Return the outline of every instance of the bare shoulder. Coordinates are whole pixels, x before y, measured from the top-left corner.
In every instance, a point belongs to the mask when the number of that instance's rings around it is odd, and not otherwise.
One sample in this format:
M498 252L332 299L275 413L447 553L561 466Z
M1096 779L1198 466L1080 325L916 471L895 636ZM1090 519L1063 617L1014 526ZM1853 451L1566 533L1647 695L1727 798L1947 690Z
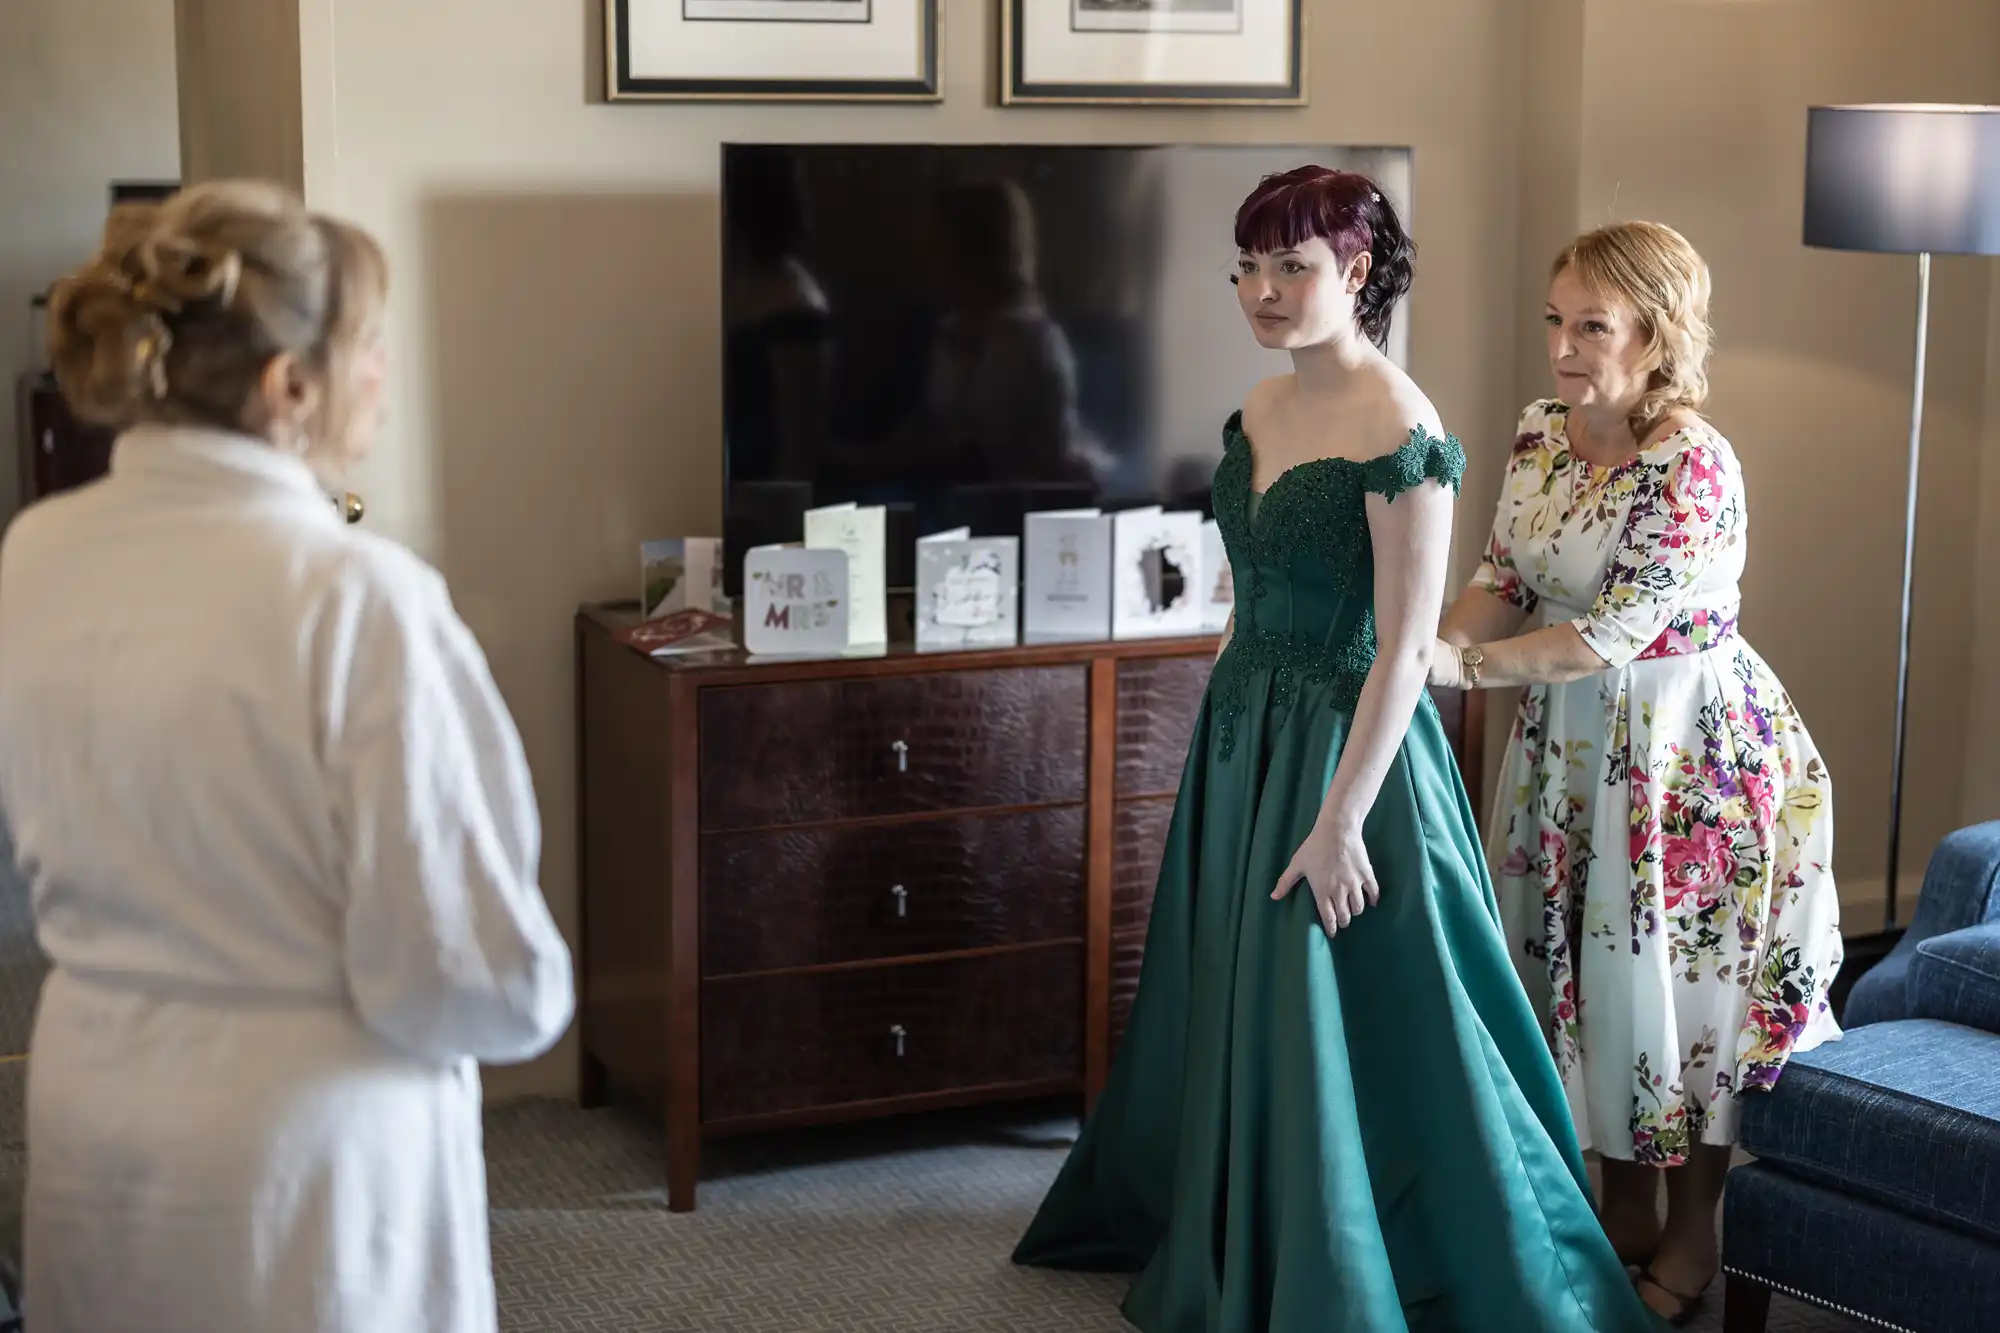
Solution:
M1285 399L1296 391L1295 379L1289 374L1281 374L1261 380L1250 389L1244 398L1241 410L1244 430L1254 438L1259 424L1266 421Z
M1376 454L1392 454L1405 446L1414 434L1421 432L1438 441L1446 438L1441 416L1432 402L1409 375L1385 359L1379 371L1380 390L1371 413L1370 440L1379 442L1379 447L1370 451Z

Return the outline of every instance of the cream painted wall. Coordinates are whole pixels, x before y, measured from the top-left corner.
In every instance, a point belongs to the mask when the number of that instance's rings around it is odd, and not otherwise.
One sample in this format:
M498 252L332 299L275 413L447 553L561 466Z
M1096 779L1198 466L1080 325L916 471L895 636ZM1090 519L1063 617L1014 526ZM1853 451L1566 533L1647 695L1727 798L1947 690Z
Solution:
M1682 229L1712 264L1718 334L1710 414L1737 446L1751 495L1751 559L1745 582L1744 630L1786 681L1828 763L1835 785L1837 871L1853 929L1877 921L1885 861L1905 474L1916 300L1914 259L1806 250L1800 242L1806 106L1833 101L2000 102L2000 7L1987 0L1907 0L1892 19L1876 0L1695 4L1679 0L1587 0L1584 40L1578 225L1625 217L1653 217ZM1907 909L1930 849L1961 817L1973 621L1964 612L1978 529L1980 444L1987 403L1990 260L1940 258L1935 271L1901 884Z
M1988 273L1992 291L1988 309L1984 431L1978 499L1977 544L1973 567L1960 586L1972 601L1973 640L1967 694L1964 783L1959 818L1964 823L2000 819L2000 268ZM2000 69L2000 36L1996 36L1988 52L1995 69Z
M179 68L179 108L184 174L189 181L234 176L271 178L301 189L305 188L300 49L301 5L295 0L174 0L176 39Z
M372 522L442 565L516 715L538 780L546 822L545 890L565 927L574 921L570 612L580 599L627 595L641 538L714 529L720 516L717 149L723 139L1335 141L1413 145L1419 174L1415 223L1421 266L1412 313L1412 364L1452 427L1496 447L1479 452L1468 532L1484 529L1514 404L1516 117L1505 113L1521 83L1519 0L1411 0L1392 6L1363 6L1313 25L1311 108L1279 111L1003 110L994 105L991 5L950 0L942 41L946 102L921 107L615 106L594 103L584 71L602 60L593 0L343 0L331 10L333 132L319 152L337 154L337 172L308 155L316 202L345 211L381 233L398 267L390 333L397 374L388 439L355 488L368 496ZM490 1076L496 1093L569 1087L574 1057L567 1045L540 1066Z
M1552 392L1543 339L1535 317L1545 299L1547 268L1553 256L1578 232L1584 212L1579 197L1586 78L1582 75L1586 0L1523 0L1521 10L1525 67L1548 72L1535 80L1533 95L1514 95L1512 108L1521 118L1514 305L1509 313L1516 408ZM1483 545L1505 460L1499 449L1505 433L1492 439L1474 462L1486 460L1491 475L1475 475L1467 483L1460 519L1461 558L1476 555ZM1520 691L1490 691L1487 699L1486 778L1476 806L1484 812L1491 810Z
M2000 277L1993 280L1988 313L1985 417L1978 498L1977 546L1970 576L1961 581L1962 595L1970 594L1972 608L1973 638L1968 693L1964 780L1959 821L1969 823L2000 819Z
M1872 0L1423 0L1314 13L1312 107L1293 111L1003 110L993 105L992 4L952 1L943 45L947 102L937 107L609 106L593 100L602 47L595 0L295 0L300 23L301 168L311 198L374 227L395 256L393 421L381 454L357 480L376 524L442 565L519 719L544 801L546 890L565 927L574 923L570 613L577 600L626 593L641 537L714 528L719 487L715 152L724 138L1405 143L1415 147L1420 276L1413 302L1411 365L1472 452L1455 567L1463 574L1483 537L1517 407L1547 389L1535 316L1548 254L1573 231L1614 217L1655 216L1685 230L1715 266L1721 338L1713 412L1743 454L1755 517L1746 627L1796 695L1836 777L1839 870L1860 928L1879 880L1890 716L1901 460L1914 303L1908 262L1806 251L1797 242L1805 106L1829 99L1999 100L2000 12L1984 0L1911 0L1892 23ZM2000 296L1984 263L1940 262L1909 826L1910 872L1975 789L2000 794L1964 724L1974 643L2000 643L2000 625L1955 618L1979 516L2000 517L2000 481L1973 487L1984 446L2000 459L2000 392L1985 387L2000 358ZM499 1093L569 1086L571 1050L491 1080Z
M17 500L15 376L38 360L42 328L30 323L29 298L93 252L108 210L108 187L112 180L172 180L178 178L173 0L7 0L0 8L0 369L6 380L0 399L0 519L13 513Z

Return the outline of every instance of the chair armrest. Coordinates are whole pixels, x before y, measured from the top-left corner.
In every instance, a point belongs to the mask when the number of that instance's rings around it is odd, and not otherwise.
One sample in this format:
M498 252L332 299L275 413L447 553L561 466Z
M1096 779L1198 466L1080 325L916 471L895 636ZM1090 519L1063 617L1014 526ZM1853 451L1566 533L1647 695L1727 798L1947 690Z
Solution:
M2000 820L1957 829L1942 840L1929 862L1913 920L1893 951L1851 987L1842 1017L1843 1027L1910 1017L1909 996L1911 966L1919 946L1929 939L2000 919Z
M1919 944L1907 978L1907 996L1913 1017L1935 1019L2000 1034L2000 922L1990 922L1933 937Z
M1909 934L1921 940L2000 919L2000 820L1958 829L1942 839L1927 868Z

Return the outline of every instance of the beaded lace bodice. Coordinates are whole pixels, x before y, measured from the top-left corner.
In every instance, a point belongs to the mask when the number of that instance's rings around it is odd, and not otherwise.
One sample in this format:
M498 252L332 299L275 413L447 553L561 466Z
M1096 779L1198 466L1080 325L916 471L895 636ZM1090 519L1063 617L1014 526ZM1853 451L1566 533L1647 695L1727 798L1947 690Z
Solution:
M1262 494L1251 491L1252 454L1238 411L1224 427L1225 452L1214 477L1214 508L1233 572L1237 598L1234 633L1211 678L1210 695L1225 757L1231 752L1249 681L1260 672L1272 673L1272 703L1289 707L1304 682L1324 684L1328 706L1352 710L1377 651L1373 606L1373 555L1364 499L1370 492L1393 498L1433 478L1457 491L1464 471L1464 452L1455 436L1436 437L1419 426L1396 451L1368 460L1321 458L1289 468Z

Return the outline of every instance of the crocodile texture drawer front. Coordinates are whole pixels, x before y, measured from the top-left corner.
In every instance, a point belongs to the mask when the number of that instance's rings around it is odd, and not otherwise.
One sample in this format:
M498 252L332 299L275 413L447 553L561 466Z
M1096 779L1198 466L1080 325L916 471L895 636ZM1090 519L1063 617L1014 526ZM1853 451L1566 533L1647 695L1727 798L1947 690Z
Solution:
M1206 656L1120 663L1117 674L1117 764L1116 789L1119 797L1177 792L1213 663Z
M703 847L702 972L711 976L1083 937L1085 813L1081 805L1026 812L928 820L895 826L859 825L707 835Z
M1082 1076L1082 947L1056 945L958 960L715 981L703 987L702 1120L711 1123L891 1098Z
M1081 802L1086 783L1087 667L1055 666L710 689L701 692L700 743L701 823L708 832L889 815Z
M1118 803L1115 809L1113 848L1112 927L1114 934L1137 930L1142 936L1147 926L1168 832L1175 809L1174 800L1158 798Z
M1112 977L1109 1008L1110 1050L1114 1056L1128 1023L1137 992L1144 954L1144 932L1114 935L1112 943L1111 958Z
M1170 797L1119 802L1115 809L1113 848L1112 916L1110 1016L1112 1050L1122 1035L1138 985L1153 900L1175 802Z

